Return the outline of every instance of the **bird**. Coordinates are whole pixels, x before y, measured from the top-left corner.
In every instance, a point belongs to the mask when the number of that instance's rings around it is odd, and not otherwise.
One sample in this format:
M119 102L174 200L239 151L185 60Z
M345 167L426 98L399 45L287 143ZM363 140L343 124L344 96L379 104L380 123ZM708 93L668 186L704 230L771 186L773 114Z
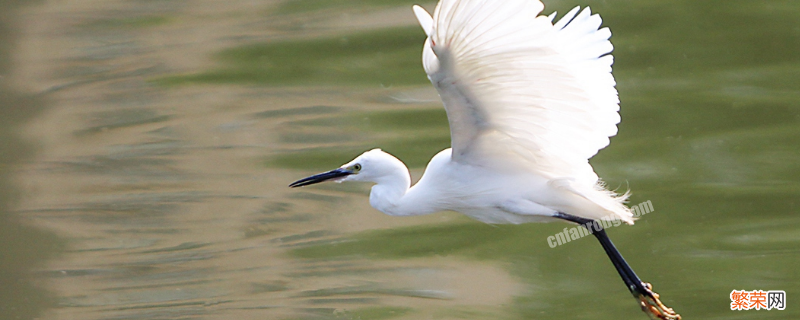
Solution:
M584 226L598 239L628 289L648 316L654 319L680 319L680 315L662 303L650 284L640 280L601 228L590 228L603 220L619 220L633 225L634 215L625 204L630 192L620 194L608 189L588 162L598 151L608 146L620 120L618 94L612 71L613 58L610 29L601 26L603 20L589 8L576 7L556 21L556 14L542 15L544 4L539 0L440 0L432 15L420 6L413 6L413 12L427 37L423 43L422 64L428 78L437 91L446 111L450 130L451 146L432 157L419 181L412 186L409 170L401 160L378 148L367 151L338 168L295 181L288 186L295 188L328 181L342 182L359 181L372 183L369 200L372 207L391 216L413 216L445 211L456 211L482 222L496 224L563 221Z

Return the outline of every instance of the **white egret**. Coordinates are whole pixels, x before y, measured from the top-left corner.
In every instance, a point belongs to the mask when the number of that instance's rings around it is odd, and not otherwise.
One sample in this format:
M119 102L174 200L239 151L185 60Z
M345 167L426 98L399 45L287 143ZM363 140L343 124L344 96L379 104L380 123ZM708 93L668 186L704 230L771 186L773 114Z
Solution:
M620 195L606 189L587 160L609 144L609 138L617 133L619 102L611 67L613 60L609 28L600 28L601 17L577 6L554 24L555 13L549 16L539 16L544 6L539 0L440 0L432 16L418 5L412 8L427 37L423 45L422 60L425 71L443 101L450 125L451 147L440 152L432 158L420 180L412 188L409 170L399 159L379 149L370 150L337 169L299 180L289 186L296 187L327 181L363 181L375 183L370 192L370 205L388 215L399 216L421 215L447 210L457 211L487 223L521 223L563 220L584 225L600 219L619 219L629 224L634 222L631 211L624 204L627 194ZM628 288L649 316L662 319L680 319L680 315L664 305L649 284L641 281L622 257L603 229L592 232L600 242Z

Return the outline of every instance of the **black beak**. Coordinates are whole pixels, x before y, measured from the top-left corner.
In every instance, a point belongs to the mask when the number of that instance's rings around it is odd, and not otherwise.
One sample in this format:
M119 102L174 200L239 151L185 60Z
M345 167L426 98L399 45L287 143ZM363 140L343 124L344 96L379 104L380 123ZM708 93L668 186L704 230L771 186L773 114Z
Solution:
M333 179L340 178L353 174L354 173L345 169L339 168L333 170L315 175L295 181L288 186L293 188L305 186L322 182Z

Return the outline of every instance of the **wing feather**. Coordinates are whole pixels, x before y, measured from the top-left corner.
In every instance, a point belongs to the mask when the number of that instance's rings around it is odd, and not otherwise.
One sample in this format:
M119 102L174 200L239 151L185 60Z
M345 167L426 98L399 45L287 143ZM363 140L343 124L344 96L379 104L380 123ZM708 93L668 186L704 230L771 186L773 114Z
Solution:
M611 34L608 28L600 28L603 20L588 9L575 7L553 25L554 16L539 16L544 7L539 0L441 0L432 17L432 26L423 26L428 34L423 51L423 66L444 102L450 124L454 161L490 166L511 164L525 167L555 179L568 178L584 185L595 185L599 180L587 160L609 144L609 137L617 133L619 102L611 69L613 47L609 41ZM414 8L418 16L425 10Z

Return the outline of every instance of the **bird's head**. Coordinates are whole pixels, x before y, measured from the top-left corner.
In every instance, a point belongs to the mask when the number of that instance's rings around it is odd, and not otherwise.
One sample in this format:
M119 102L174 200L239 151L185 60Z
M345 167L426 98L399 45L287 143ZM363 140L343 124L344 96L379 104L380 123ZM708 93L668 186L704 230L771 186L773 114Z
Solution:
M363 153L351 161L336 169L318 174L296 181L289 185L291 188L300 187L327 181L341 182L346 181L363 181L379 183L386 179L397 175L398 172L404 172L408 176L408 170L402 162L393 156L377 148Z

